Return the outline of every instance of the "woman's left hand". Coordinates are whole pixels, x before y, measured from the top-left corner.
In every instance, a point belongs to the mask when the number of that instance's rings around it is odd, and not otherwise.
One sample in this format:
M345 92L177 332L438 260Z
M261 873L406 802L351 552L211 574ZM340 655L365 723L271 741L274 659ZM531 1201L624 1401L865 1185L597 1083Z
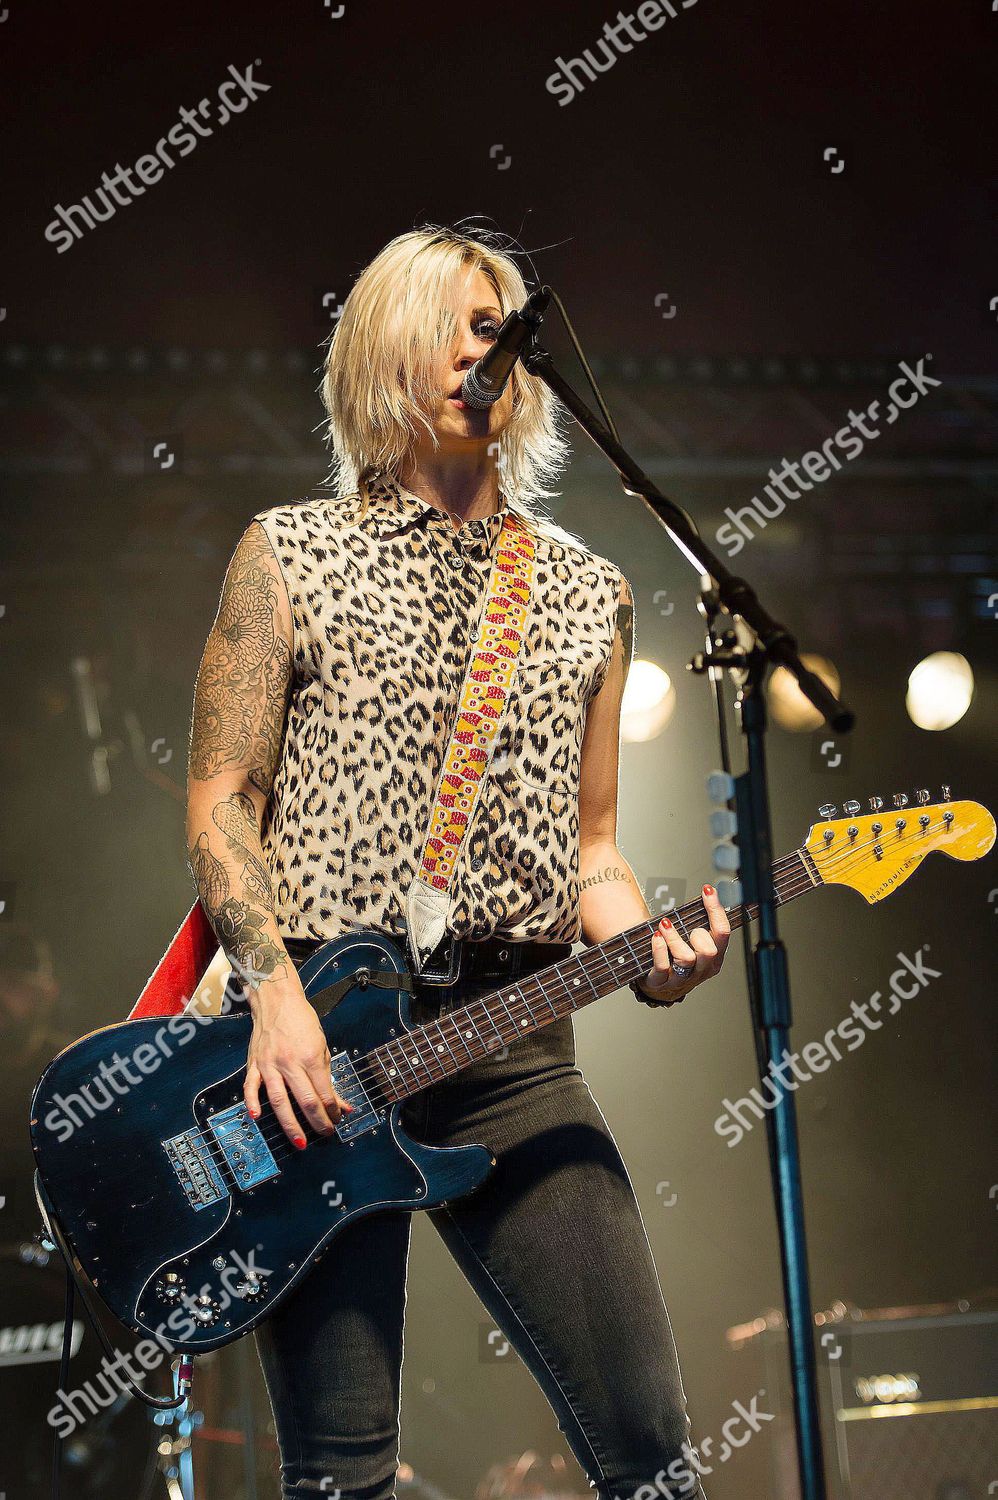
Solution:
M729 920L713 886L703 885L703 903L708 917L709 931L701 927L691 929L688 943L668 918L663 918L652 937L653 968L639 981L640 989L635 991L638 999L653 1006L667 1006L680 1002L695 987L718 973L722 965L731 930Z

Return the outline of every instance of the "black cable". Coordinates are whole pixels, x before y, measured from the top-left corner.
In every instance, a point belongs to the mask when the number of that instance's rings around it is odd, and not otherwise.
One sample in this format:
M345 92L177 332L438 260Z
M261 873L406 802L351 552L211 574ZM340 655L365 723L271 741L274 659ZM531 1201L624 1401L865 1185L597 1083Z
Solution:
M60 1362L59 1381L59 1389L66 1390L69 1383L69 1371L74 1315L74 1281L67 1267L65 1301L64 1338ZM59 1500L63 1443L62 1435L57 1433L54 1441L52 1477L52 1500Z
M593 393L606 426L617 445L621 446L619 435L611 413L562 302L556 291L548 285L546 289L557 308L570 339L575 353ZM699 528L690 513L676 501L670 501L672 505L683 517L695 537L700 537ZM624 476L617 471L624 487L630 493L628 483Z
M570 320L560 297L554 289L548 286L551 300L555 303L576 355L581 365L595 397L605 422L615 441L619 444L620 439L612 416Z

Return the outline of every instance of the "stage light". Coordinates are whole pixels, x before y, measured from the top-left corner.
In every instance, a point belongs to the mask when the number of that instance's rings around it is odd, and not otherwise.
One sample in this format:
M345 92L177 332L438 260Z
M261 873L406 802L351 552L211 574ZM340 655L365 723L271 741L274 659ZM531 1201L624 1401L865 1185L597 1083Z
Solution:
M621 709L621 739L628 742L644 742L652 739L662 731L674 712L676 701L675 689L669 674L653 662L643 659L635 659L632 663L625 686Z
M931 654L918 663L909 676L906 705L910 718L920 728L931 731L949 729L964 716L974 696L974 675L968 660L959 653L940 651Z
M818 712L800 690L796 679L788 669L780 666L771 673L767 690L769 706L774 719L785 729L795 732L811 732L824 722ZM819 655L803 653L801 657L802 663L812 671L838 696L840 688L840 677L837 669L831 661Z

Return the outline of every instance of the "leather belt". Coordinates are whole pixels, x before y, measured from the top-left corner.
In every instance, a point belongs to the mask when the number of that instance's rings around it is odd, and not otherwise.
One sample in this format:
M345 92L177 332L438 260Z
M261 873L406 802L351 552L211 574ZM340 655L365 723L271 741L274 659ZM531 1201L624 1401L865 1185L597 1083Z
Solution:
M416 988L453 986L460 980L476 978L515 978L569 958L573 949L573 944L542 941L515 942L496 937L477 942L455 938L448 932L427 964L429 970L414 980ZM323 940L284 937L285 946L294 963L298 966L321 946ZM411 954L406 953L407 960L411 963ZM400 940L392 935L392 942Z
M542 941L516 942L497 937L476 941L456 938L448 932L415 979L416 986L447 986L477 978L514 978L561 961L571 955L573 944Z

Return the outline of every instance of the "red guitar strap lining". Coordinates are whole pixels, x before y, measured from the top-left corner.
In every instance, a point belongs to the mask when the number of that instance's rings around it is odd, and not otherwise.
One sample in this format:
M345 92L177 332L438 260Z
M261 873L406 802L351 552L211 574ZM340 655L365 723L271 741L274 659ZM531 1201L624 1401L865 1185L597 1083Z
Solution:
M148 980L128 1017L134 1019L151 1016L168 1016L181 1013L196 990L219 947L218 941L199 900L192 907Z

